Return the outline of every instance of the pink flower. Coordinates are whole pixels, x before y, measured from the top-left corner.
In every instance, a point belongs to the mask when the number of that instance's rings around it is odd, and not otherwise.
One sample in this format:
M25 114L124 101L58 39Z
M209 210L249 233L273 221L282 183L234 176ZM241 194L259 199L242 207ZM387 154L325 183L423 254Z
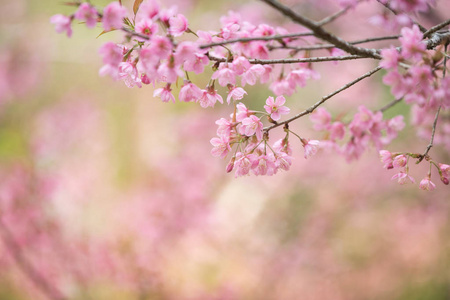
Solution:
M157 33L158 29L158 24L153 22L151 19L143 19L137 23L135 27L135 32L139 33L148 37L148 39L147 40L156 33ZM141 38L137 37L138 40L142 41L146 41L146 39Z
M247 84L251 85L255 85L257 80L259 77L260 76L265 73L265 69L262 65L256 64L258 65L254 65L242 74L242 76L241 80L242 86L245 86Z
M292 163L292 157L284 152L279 152L281 153L276 153L275 158L276 156L276 160L275 162L277 169L281 169L287 171L289 170Z
M402 47L401 54L404 58L408 59L412 58L416 60L420 60L426 49L426 45L422 42L423 38L423 35L418 26L414 24L412 28L404 27L401 31L402 36L398 39L401 43Z
M240 122L244 119L250 116L251 114L251 113L247 107L241 102L236 105L237 110L236 117L236 121Z
M169 19L169 34L170 34L176 37L182 35L188 28L188 22L184 15L180 14L177 14L177 16L174 16Z
M203 95L203 91L194 84L189 82L182 87L180 91L179 96L180 101L187 102L197 102Z
M275 121L278 121L281 117L282 114L289 114L290 110L288 107L282 105L286 102L285 97L281 96L277 96L275 102L273 97L269 96L266 101L266 105L264 107L267 113L269 113L271 118Z
M319 146L320 142L317 140L311 140L304 143L303 142L304 152L304 158L306 159L316 154L318 151Z
M343 123L338 121L333 123L332 123L329 129L330 133L330 139L333 140L339 140L343 138L345 134L345 127Z
M152 19L156 16L158 15L160 8L158 3L154 0L147 0L141 4L138 11L136 15L136 21L137 23L144 19Z
M405 167L407 163L407 159L406 155L397 155L393 160L392 164L393 166L393 167L397 168L401 167Z
M136 86L141 87L141 80L135 65L131 63L127 62L121 62L119 65L119 78L122 79L129 88Z
M217 135L222 136L230 137L232 129L233 129L233 122L224 118L222 118L218 120L214 123L217 124L219 126L217 130Z
M209 107L213 107L218 100L221 103L223 103L223 99L222 98L213 87L209 86L207 90L202 90L203 94L203 95L199 100L200 105L204 108Z
M255 175L268 175L270 176L276 173L276 171L277 167L275 162L275 158L273 154L269 154L271 155L261 155L253 161L252 170Z
M159 97L162 101L167 103L167 101L168 103L171 99L174 104L175 102L175 98L171 92L171 89L169 84L165 86L167 87L156 89L154 92L153 97Z
M112 42L107 42L99 49L99 53L103 56L103 62L106 64L114 65L118 65L122 60L124 55L123 54L123 48Z
M228 64L222 63L219 66L218 70L214 72L211 78L214 79L218 79L218 81L221 86L225 86L229 84L234 85L236 84L236 74L232 69L228 67Z
M103 11L103 15L102 19L103 27L105 31L109 31L113 29L118 29L122 27L123 21L127 14L127 11L125 7L121 6L119 2L112 2L105 7Z
M384 164L383 168L390 169L394 168L393 167L393 164L392 153L386 150L380 150L379 153L380 159L383 164L384 162Z
M419 187L420 189L430 191L435 189L436 188L435 184L431 181L430 176L428 176L421 180Z
M50 22L55 25L55 29L57 33L61 33L66 32L67 36L70 37L72 36L71 19L70 17L65 16L61 14L56 14L58 15L55 15L50 18Z
M74 15L75 19L86 22L86 26L89 28L93 28L96 26L98 15L97 10L92 6L88 3L82 3L77 10Z
M203 73L204 69L205 66L209 64L209 58L205 55L201 53L195 53L193 56L185 61L183 66L186 71L192 71L197 74Z
M290 157L292 154L292 148L291 148L288 140L284 139L279 139L273 144L272 148L278 153L285 153L289 155Z
M291 96L295 91L296 90L292 88L287 80L283 79L279 79L275 81L271 83L271 84L269 87L272 92L276 95L278 96L283 95Z
M256 136L259 141L260 140L262 139L263 129L263 125L259 118L254 115L252 115L242 120L241 125L239 128L239 132L244 135L249 136L257 135Z
M157 35L152 37L150 42L150 46L148 47L156 58L163 59L168 58L171 53L172 53L172 49L173 47L171 41L166 37Z
M405 172L403 171L400 172L394 175L391 179L392 180L397 179L399 184L403 185L409 182L408 181L412 182L410 183L415 183L415 182L414 178L413 178Z
M441 180L444 184L448 185L449 184L450 172L450 165L444 164L439 163L439 170L441 174Z
M383 57L380 63L380 67L387 69L392 69L397 68L400 59L400 55L397 49L395 49L392 45L391 48L381 50L381 56Z
M236 160L234 165L236 169L235 174L236 177L247 175L248 175L252 167L253 163L256 158L257 157L253 154L244 154L240 152L239 151L236 155Z
M230 101L232 97L234 101L238 100L241 100L247 92L242 88L240 87L233 87L230 91L229 89L229 93L227 97L227 103L230 104Z
M229 141L226 137L222 136L214 138L213 137L210 141L214 148L211 150L211 154L216 157L218 157L225 158L231 149L229 142Z
M321 107L319 107L310 115L310 119L314 124L314 129L319 131L322 130L327 130L330 126L331 119L331 115L325 108Z

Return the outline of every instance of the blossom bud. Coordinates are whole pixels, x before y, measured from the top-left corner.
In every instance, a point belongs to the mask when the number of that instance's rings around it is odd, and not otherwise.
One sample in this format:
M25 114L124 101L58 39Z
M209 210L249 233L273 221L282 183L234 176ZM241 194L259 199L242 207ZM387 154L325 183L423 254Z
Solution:
M449 179L444 177L441 177L441 181L446 185L450 184L449 183Z
M226 172L229 173L233 170L235 161L235 157L232 157L232 158L228 164L226 168Z

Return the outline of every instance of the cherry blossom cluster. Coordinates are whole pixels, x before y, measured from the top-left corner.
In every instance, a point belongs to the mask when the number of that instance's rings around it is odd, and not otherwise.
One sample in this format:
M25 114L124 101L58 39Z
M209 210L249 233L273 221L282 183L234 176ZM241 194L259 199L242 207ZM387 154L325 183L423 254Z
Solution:
M362 1L341 0L342 11L320 22L312 22L275 0L262 0L311 32L290 33L286 28L244 21L239 13L231 12L220 18L221 28L216 31L190 30L188 19L173 6L167 9L160 6L157 0L135 0L132 15L120 2L112 2L101 11L88 2L74 3L78 9L70 16L56 15L51 18L57 32L72 35L72 21L77 20L84 22L89 29L101 24L105 32L121 29L125 36L124 43L106 42L100 50L104 65L98 73L123 81L129 88L152 84L155 88L153 95L165 102L176 102L172 87L182 82L178 97L181 102L196 102L203 108L214 107L217 102L224 103L224 99L215 87L219 85L228 89L226 101L235 110L229 117L218 120L217 137L211 139L212 155L223 158L231 156L227 171L235 170L236 176L249 175L273 175L279 170L289 170L292 160L289 138L290 134L297 136L303 145L306 158L316 153L319 148L319 141L306 139L289 130L289 122L312 112L311 119L315 130L325 132L324 139L320 146L333 149L350 161L358 158L372 144L377 150L390 143L404 127L403 116L398 116L388 120L383 120L384 109L373 111L361 105L351 121L333 120L326 108L318 107L329 98L383 68L388 71L383 80L390 87L394 97L414 106L414 124L423 127L422 134L435 136L436 121L429 121L432 112L449 110L450 104L450 79L445 76L446 60L442 42L436 44L428 33L414 22L410 15L428 10L433 1L380 0L379 4L394 13L394 22L401 28L400 47L377 49L357 47L324 30L321 26L332 21ZM312 62L348 60L360 58L380 59L380 66L345 86L302 113L283 121L280 116L289 114L290 110L285 104L285 96L291 96L311 80L319 79L321 75L312 68ZM264 112L249 109L242 101L247 92L244 87L257 84L267 84L274 96L267 98ZM189 73L203 74L208 66L213 70L209 83L202 87L190 80ZM272 144L269 143L269 131L283 124L286 137ZM273 60L272 50L290 50L283 53L287 58ZM311 57L311 51L327 50L328 56ZM315 37L324 40L332 44L308 45ZM380 24L390 22L387 17L379 16L371 21ZM445 134L440 138L438 133L435 141L445 143ZM269 124L266 128L262 120L267 120Z
M270 146L268 142L268 132L264 133L261 118L267 116L271 122L275 122L280 119L282 114L288 114L290 109L284 106L286 100L282 95L275 98L271 96L267 98L265 108L266 112L251 111L241 102L236 104L235 112L231 115L229 119L222 118L215 123L218 125L217 133L218 137L212 138L210 142L214 146L211 152L213 156L224 158L231 152L234 145L236 149L226 169L230 173L234 168L236 177L240 176L247 175L251 172L256 175L271 175L276 174L278 170L289 170L292 162L292 149L289 143L289 133L292 133L298 137L302 143L305 152L304 157L307 158L317 153L319 144L318 140L308 140L300 137L285 127L286 136ZM260 118L256 114L261 114Z
M421 154L407 153L392 153L386 150L379 151L380 159L386 169L402 169L392 177L392 180L397 180L399 184L403 185L409 182L415 183L414 179L409 173L409 168L408 164L410 158L417 159L421 157ZM440 179L445 185L449 185L450 173L450 165L435 162L429 157L424 158L430 162L430 167L428 172L426 176L421 180L419 185L420 189L429 191L433 190L437 187L431 180L431 172L433 165L437 169Z
M403 129L405 125L403 120L403 116L399 115L389 120L383 120L383 114L379 111L374 112L361 105L358 109L351 122L345 123L338 120L332 122L332 115L324 108L318 108L315 112L311 114L310 119L313 122L315 130L325 132L325 138L323 145L334 150L345 157L349 161L359 158L370 144L374 145L379 151L383 145L388 144L397 137L398 132ZM338 141L343 140L347 133L349 137L349 141L341 145L338 144Z

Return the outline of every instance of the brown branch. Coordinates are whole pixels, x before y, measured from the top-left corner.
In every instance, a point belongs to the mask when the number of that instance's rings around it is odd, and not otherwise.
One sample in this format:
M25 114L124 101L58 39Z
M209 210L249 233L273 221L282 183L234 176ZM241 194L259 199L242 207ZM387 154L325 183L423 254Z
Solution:
M318 27L319 26L323 26L333 21L347 12L353 6L348 6L346 7L332 15L323 19L322 20L317 22ZM358 2L360 2L359 0Z
M248 61L252 64L259 64L263 65L268 64L281 64L304 63L324 62L329 61L340 61L360 59L366 58L368 57L356 55L347 55L345 56L327 56L321 57L299 58L275 59L249 59ZM225 62L230 61L225 58L215 57L208 54L208 58L213 61L221 62Z
M31 280L40 291L50 299L55 300L62 300L66 299L54 286L50 285L48 281L37 271L23 253L21 248L14 238L13 235L2 221L0 217L0 233L1 239L6 247L9 251L11 256L14 260L19 268L24 274L27 277Z
M298 14L292 10L288 7L275 0L261 0L269 5L284 15L288 17L295 22L306 27L311 30L314 34L314 36L335 45L336 47L341 49L353 55L358 55L373 58L381 58L379 54L373 49L362 48L352 45L346 41L332 34L324 29L315 22L303 16Z
M441 29L448 25L450 25L450 19L449 19L445 21L432 27L425 32L424 35L425 38L430 36L432 33L436 32Z
M384 112L403 100L403 98L398 98L400 99L396 99L387 104L378 110L378 111L383 112Z
M265 130L263 131L267 132L274 128L275 128L282 125L287 124L305 115L307 115L311 113L317 108L325 102L337 94L349 88L365 78L369 77L378 71L382 69L382 68L378 66L370 71L348 83L343 86L337 90L325 96L319 101L307 109L288 119L282 122L279 122L263 129Z
M301 33L296 33L281 35L266 36L258 37L251 37L232 39L223 41L200 45L198 48L203 49L216 46L220 46L228 44L236 43L241 42L243 43L253 41L265 41L280 40L284 38L294 38L306 36L311 36L314 34L311 32L305 32Z
M269 50L276 49L285 49L301 51L306 50L315 50L328 49L335 48L336 46L332 44L318 44L316 45L304 46L300 47L288 46L269 46ZM392 35L394 36L387 36L370 38L352 41L348 43L353 45L366 43L371 42L387 40L392 40L397 39L401 36L397 35Z
M436 127L440 111L441 107L440 105L436 113L432 128L431 138L429 143L426 148L425 152L421 155L420 155L416 164L419 164L428 154L430 150L433 146L435 134Z

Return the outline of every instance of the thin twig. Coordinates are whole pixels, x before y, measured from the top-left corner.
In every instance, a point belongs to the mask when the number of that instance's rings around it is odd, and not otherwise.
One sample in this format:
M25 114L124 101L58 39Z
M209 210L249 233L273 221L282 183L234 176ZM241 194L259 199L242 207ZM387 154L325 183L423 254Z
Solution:
M348 83L337 90L325 96L319 101L307 109L288 119L282 122L279 122L263 129L265 130L263 131L267 132L274 128L275 128L282 125L287 124L303 116L311 113L317 108L329 99L336 95L337 94L349 88L365 78L369 77L378 71L382 69L382 68L378 66L370 71Z
M350 5L346 7L332 15L323 19L322 20L317 22L318 27L319 26L322 26L327 24L333 21L347 12L352 6L351 7Z
M268 64L281 64L304 63L324 62L329 61L340 61L360 59L369 58L365 56L353 55L347 55L343 56L327 56L321 57L299 58L275 59L249 59L248 61L252 64L259 64L263 65ZM213 61L221 62L225 62L230 61L225 58L216 57L214 56L208 55L208 58Z
M290 46L271 46L267 47L271 50L274 49L287 49L300 51L307 50L315 50L328 49L335 48L336 46L332 44L317 44L319 45L314 45L298 47ZM349 42L350 44L354 45L377 41L390 40L398 39L401 36L397 35L392 35L394 36L387 36L371 38L357 40Z
M216 46L220 46L228 44L238 43L241 42L241 43L253 41L265 41L280 40L286 38L294 38L307 36L311 36L315 33L311 32L304 32L300 33L296 33L280 35L267 36L255 37L249 37L233 39L201 45L198 48L203 49Z
M358 55L373 58L381 58L379 54L374 49L370 49L359 47L352 45L346 41L332 34L324 29L315 22L295 12L288 7L275 0L261 0L280 12L284 15L288 17L295 22L306 27L311 30L314 34L314 36L335 45L336 47L341 49L353 55Z
M429 29L423 34L425 39L426 38L429 37L432 33L436 32L441 29L448 25L450 25L450 19L449 19L445 21L432 27Z
M403 100L403 98L398 98L400 99L396 99L387 104L378 110L378 111L383 112L384 112L395 105Z
M14 238L13 235L2 221L0 217L0 233L1 239L9 251L11 256L14 260L19 268L24 274L27 277L40 289L42 293L50 299L55 300L62 300L67 299L56 288L48 283L43 277L33 266L24 255L20 247Z
M390 11L395 15L398 15L398 12L391 8L389 4L390 3L384 3L379 0L376 1L378 2ZM413 24L417 25L422 33L424 33L428 30L426 28L411 18Z

